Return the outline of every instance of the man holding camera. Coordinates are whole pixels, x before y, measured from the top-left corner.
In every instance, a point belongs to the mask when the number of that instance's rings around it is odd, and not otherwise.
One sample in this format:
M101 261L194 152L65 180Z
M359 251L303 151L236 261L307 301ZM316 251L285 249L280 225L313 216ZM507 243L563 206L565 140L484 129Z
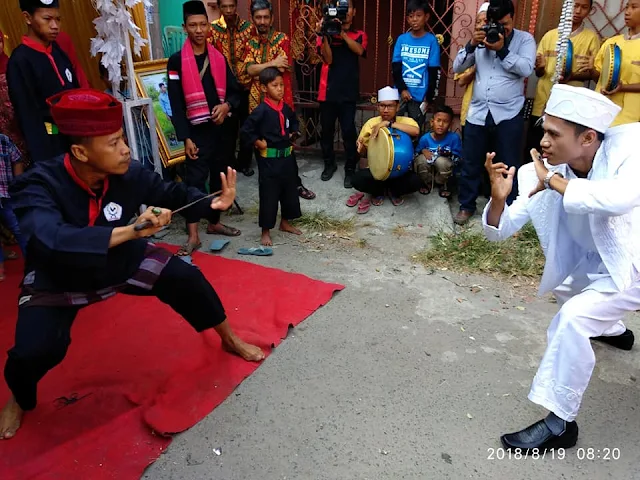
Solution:
M453 65L454 73L460 73L475 65L476 69L473 94L466 121L463 145L463 159L459 193L460 209L454 220L457 225L464 225L476 212L476 203L482 180L482 172L485 154L489 151L494 150L499 161L509 166L519 166L524 125L522 111L524 104L524 80L533 73L536 55L536 42L531 34L513 28L514 8L512 0L491 0L487 15L486 24L476 27L472 40L458 52ZM515 198L517 189L515 186L506 202L510 204Z
M335 121L339 120L341 128L346 156L344 188L351 188L352 177L355 171L358 160L356 144L357 134L355 124L356 104L359 98L359 58L366 56L367 36L364 31L351 29L356 10L352 0L334 0L325 5L322 19L319 24L318 45L323 61L318 97L320 104L322 133L321 144L325 167L320 178L324 181L330 180L337 169L334 150Z

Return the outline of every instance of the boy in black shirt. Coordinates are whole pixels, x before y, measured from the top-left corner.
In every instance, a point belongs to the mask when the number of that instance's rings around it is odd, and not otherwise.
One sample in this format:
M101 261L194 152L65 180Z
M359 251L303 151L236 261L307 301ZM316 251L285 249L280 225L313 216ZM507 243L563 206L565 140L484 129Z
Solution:
M358 30L352 30L352 23L356 10L352 0L349 5L346 22L342 24L342 30L340 35L330 37L319 33L317 42L323 59L318 97L320 105L322 133L321 144L325 167L321 177L324 182L330 180L337 169L333 147L336 119L340 122L346 155L344 188L351 188L351 179L355 171L358 160L356 145L357 135L355 124L356 104L359 98L359 57L366 57L367 37L365 32ZM322 20L319 26L322 31Z
M267 246L272 245L270 231L275 225L279 202L281 206L280 231L301 235L301 231L290 224L289 221L300 217L301 213L297 187L297 171L292 143L299 134L299 123L293 110L283 101L284 93L283 74L276 67L269 67L261 71L259 78L261 88L265 95L264 101L251 113L241 130L242 141L246 144L255 146L257 152L259 175L259 224L262 229L261 244Z

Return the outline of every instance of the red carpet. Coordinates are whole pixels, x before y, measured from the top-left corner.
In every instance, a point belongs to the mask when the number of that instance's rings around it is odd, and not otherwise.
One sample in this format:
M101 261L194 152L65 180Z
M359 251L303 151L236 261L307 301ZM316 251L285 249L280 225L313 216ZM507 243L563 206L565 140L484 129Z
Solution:
M248 376L259 367L221 350L217 335L207 336L215 346L210 346L168 307L155 299L121 295L82 310L72 330L72 342L66 359L43 379L39 388L39 404L36 410L29 413L15 438L0 442L0 479L139 479L145 467L154 462L172 440L166 435L188 429L214 409ZM305 276L204 254L195 254L194 260L215 287L225 306L231 325L244 340L257 344L268 352L285 337L289 325L297 325L330 299L343 286L316 281ZM0 286L0 365L4 366L4 352L12 346L17 308L16 303L22 266L19 261L5 262L7 278ZM0 401L4 404L9 394L3 379L0 383ZM55 401L62 397L79 399L71 402Z

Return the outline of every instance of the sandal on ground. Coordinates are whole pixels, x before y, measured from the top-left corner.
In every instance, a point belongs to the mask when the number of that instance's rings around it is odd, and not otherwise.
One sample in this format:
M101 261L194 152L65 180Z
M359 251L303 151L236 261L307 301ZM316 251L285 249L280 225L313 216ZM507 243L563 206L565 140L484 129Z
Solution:
M182 257L186 256L190 256L193 252L200 249L202 245L201 242L200 242L196 244L192 243L187 243L180 248L176 254L176 256Z
M360 202L357 209L357 213L360 214L365 214L369 211L371 204L370 200L365 198Z
M423 195L427 195L431 192L431 188L428 186L424 186L419 189L419 193Z
M370 203L375 206L382 206L384 202L384 196L377 196L379 197L372 198Z
M207 228L207 234L215 234L234 237L240 235L241 231L233 227L230 227L220 223L221 228L218 230L214 228L210 225Z
M354 207L361 201L365 194L361 192L357 192L350 196L345 204L349 207Z
M451 197L451 192L447 187L446 185L442 185L439 189L439 195L442 199L443 198L447 199Z
M390 195L390 199L392 204L397 207L398 206L402 205L405 201L403 197L396 197L392 195Z
M316 194L302 185L298 186L298 193L300 197L307 200L311 200L315 198L316 198Z

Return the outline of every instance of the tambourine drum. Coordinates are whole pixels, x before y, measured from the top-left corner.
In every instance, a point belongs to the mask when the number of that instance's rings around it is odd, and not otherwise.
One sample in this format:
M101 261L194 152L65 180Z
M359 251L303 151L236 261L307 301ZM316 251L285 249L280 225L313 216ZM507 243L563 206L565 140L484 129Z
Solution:
M567 48L562 71L562 75L564 79L568 79L570 76L572 71L573 57L573 46L571 40L567 40Z
M410 170L413 157L413 145L410 137L406 133L393 129L382 127L375 139L370 139L368 147L368 163L372 176L377 180L383 181L403 175Z
M621 61L622 63L621 50L619 46L615 44L609 44L604 53L603 67L601 74L601 83L603 88L608 91L614 90L620 81Z

